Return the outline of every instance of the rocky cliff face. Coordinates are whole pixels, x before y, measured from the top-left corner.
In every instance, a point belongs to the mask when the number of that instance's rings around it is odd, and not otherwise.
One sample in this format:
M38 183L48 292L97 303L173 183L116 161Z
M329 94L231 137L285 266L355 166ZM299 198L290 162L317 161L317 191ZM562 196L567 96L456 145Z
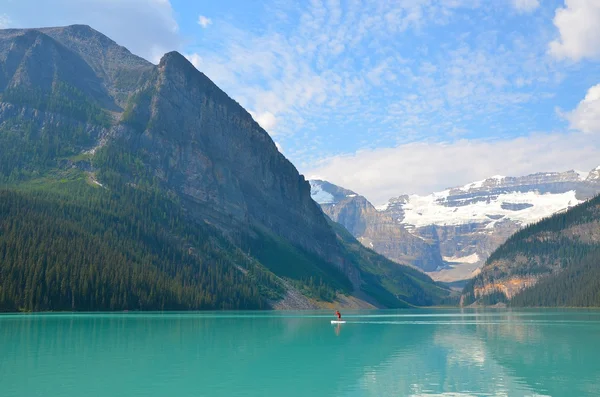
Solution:
M340 188L325 181L312 180L311 185L314 199L320 202L322 210L333 220L341 224L365 246L397 262L409 264L425 270L433 270L444 265L437 243L431 236L415 236L396 222L391 214L378 211L366 198L346 189Z
M540 173L519 177L496 176L459 187L451 188L425 196L413 195L404 195L393 198L385 205L376 210L362 197L353 193L342 198L337 197L329 202L323 202L324 192L331 190L331 185L318 181L313 181L313 191L318 184L322 193L314 197L330 217L346 226L365 245L390 258L401 263L409 263L431 273L434 278L449 281L472 277L493 251L523 226L574 206L600 193L600 180L596 177L598 169L588 173L575 171ZM356 206L373 209L369 211L355 211ZM353 225L362 225L358 229Z
M223 227L231 230L232 220L240 226L260 225L342 266L341 256L336 254L336 237L327 224L318 207L310 197L310 186L287 159L279 152L271 138L251 117L249 113L231 99L178 53L169 53L163 57L152 79L139 91L140 95L131 100L125 124L138 133L128 133L127 140L145 155L154 172L166 186L182 196L191 210L204 217L211 217Z

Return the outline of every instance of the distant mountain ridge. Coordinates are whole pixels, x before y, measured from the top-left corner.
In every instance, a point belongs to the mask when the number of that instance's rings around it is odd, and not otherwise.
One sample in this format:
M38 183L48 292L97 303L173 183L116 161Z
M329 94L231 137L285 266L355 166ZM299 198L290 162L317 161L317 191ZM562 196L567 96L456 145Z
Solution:
M398 262L411 264L433 274L437 278L448 281L469 278L485 261L492 251L523 226L574 206L600 193L600 166L588 172L569 171L563 172L542 172L520 177L495 176L428 195L403 195L390 199L387 204L376 209L362 196L340 198L334 195L334 199L327 202L321 202L321 206L332 219L346 226L365 245ZM311 181L312 190L319 189L319 195L312 195L318 203L332 184L324 185L322 181ZM345 210L357 206L373 207L374 211L360 212ZM355 229L352 225L366 225L360 229Z
M33 204L20 225L12 215L0 219L7 241L0 241L6 252L16 252L32 234L31 227L38 221L45 225L38 239L47 242L54 234L62 244L53 248L59 257L50 256L41 243L33 249L0 263L0 310L99 310L182 308L313 308L332 304L369 307L399 307L434 304L449 292L424 275L394 263L358 245L334 228L311 197L309 183L277 149L272 139L248 113L178 52L165 53L158 66L143 60L88 26L76 25L56 28L0 30L0 185L9 205L3 208L7 215ZM103 258L117 258L118 268L98 263L82 249L84 242L95 243ZM81 244L71 247L66 236L70 236ZM58 279L43 278L48 273L61 275ZM80 258L61 262L58 257ZM28 280L26 289L19 287L24 279Z

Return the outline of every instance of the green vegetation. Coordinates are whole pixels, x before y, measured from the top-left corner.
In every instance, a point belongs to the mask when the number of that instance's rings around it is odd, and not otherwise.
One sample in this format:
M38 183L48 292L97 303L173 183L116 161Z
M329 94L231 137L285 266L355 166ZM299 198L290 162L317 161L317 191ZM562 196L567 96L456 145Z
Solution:
M450 295L450 291L446 288L433 282L429 276L416 269L393 262L371 250L363 246L341 225L329 220L330 224L337 234L347 253L346 259L360 270L363 283L361 289L368 295L389 307L396 308L415 306L425 306L449 303L447 299Z
M150 127L149 122L150 116L149 111L152 98L155 93L153 86L139 91L132 95L132 96L128 101L124 112L121 119L121 123L129 126L137 131L142 132Z
M72 119L96 125L106 126L110 126L110 116L98 105L91 100L78 89L63 82L57 82L53 84L50 92L43 92L40 88L31 87L23 88L19 87L6 89L2 94L2 101L18 105L31 107L38 110L64 115Z
M33 188L0 191L0 309L7 311L68 310L162 310L268 308L267 299L277 298L282 291L275 277L256 262L219 237L217 232L206 226L191 224L171 201L129 187L117 192L100 191L74 180L59 186L47 185L45 189Z
M111 119L109 114L79 90L63 82L58 81L53 84L51 90L47 92L35 87L15 87L6 89L0 96L1 100L19 107L26 106L27 110L17 111L13 116L0 123L0 185L12 184L42 176L52 169L65 168L69 162L83 161L87 155L81 151L94 145L103 129L110 126Z
M313 298L326 301L332 301L337 293L350 294L353 290L351 282L338 268L315 255L297 247L265 230L255 232L256 237L249 239L243 246L246 251L272 272L286 279L306 295Z
M38 178L53 169L68 167L70 163L86 160L88 156L81 151L92 146L98 137L97 135L103 128L71 119L50 122L41 117L30 117L22 112L0 124L0 147L2 155L0 157L0 184L12 184L34 178Z
M25 178L5 178L0 195L1 210L0 235L0 310L14 311L63 310L160 310L268 308L270 301L279 299L284 291L279 276L307 296L322 301L333 301L338 293L351 294L354 288L347 276L336 266L295 246L265 230L253 230L237 247L221 236L220 232L206 225L195 224L184 214L176 196L169 194L149 172L144 153L129 150L125 142L115 141L98 150L95 155L73 154L74 148L61 152L62 160L57 160L57 151L53 151ZM362 291L387 307L439 304L449 291L435 285L427 276L417 270L396 264L363 247L339 225L335 224L349 266L356 266L361 270ZM77 164L82 161L96 169L96 176L107 188L89 184L87 175L76 167L61 168L61 161ZM29 148L48 149L48 145L32 139ZM73 139L73 130L64 129L61 140Z
M516 307L520 306L537 307L600 307L600 249L597 249L591 253L580 261L557 274L550 275L541 279L536 285L523 291L512 298L509 305Z
M600 306L600 241L592 236L597 233L600 217L600 195L563 213L557 214L529 226L514 234L490 256L480 274L468 282L463 291L465 305L475 302L474 289L476 285L517 276L536 276L540 278L536 285L521 292L508 301L503 293L499 292L480 298L479 302L485 304L494 304L500 302L507 302L512 306Z

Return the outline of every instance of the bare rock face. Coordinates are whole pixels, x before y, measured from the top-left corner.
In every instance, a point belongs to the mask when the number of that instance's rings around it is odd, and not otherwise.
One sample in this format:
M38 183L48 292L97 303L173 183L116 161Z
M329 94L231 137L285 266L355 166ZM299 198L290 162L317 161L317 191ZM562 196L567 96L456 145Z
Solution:
M443 266L443 261L439 254L439 250L428 240L413 235L403 228L399 228L393 217L376 210L374 206L364 197L359 195L352 191L337 186L325 181L310 180L313 200L319 202L324 213L335 222L339 223L362 243L362 245L398 263L412 266L422 269L434 269L438 266Z
M163 57L153 78L139 92L139 96L128 105L130 109L123 122L131 126L128 141L146 155L154 172L168 188L174 190L184 198L190 210L200 216L209 217L226 229L231 229L231 222L245 229L252 226L265 227L278 235L343 266L342 259L337 252L336 237L316 204L310 197L310 186L294 167L277 149L271 138L252 118L249 113L231 99L178 53L169 53Z
M311 185L313 192L313 197L321 201L321 209L333 220L341 224L365 246L399 263L408 264L418 267L424 270L434 270L444 264L434 239L416 236L399 226L391 215L376 210L374 206L364 197L353 192L336 186L325 181L312 180Z
M519 276L503 278L502 280L491 280L484 282L474 288L474 293L475 299L480 299L483 297L497 293L502 293L506 299L511 299L520 292L535 285L539 279L539 276L527 275L529 276Z

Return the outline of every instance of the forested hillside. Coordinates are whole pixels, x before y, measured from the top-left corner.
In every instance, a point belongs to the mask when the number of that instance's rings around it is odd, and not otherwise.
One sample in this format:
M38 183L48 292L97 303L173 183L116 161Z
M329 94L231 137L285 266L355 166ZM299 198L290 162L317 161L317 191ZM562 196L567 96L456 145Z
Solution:
M598 247L575 264L571 265L562 272L539 280L537 284L530 288L526 289L513 297L510 303L513 306L531 306L552 307L556 306L569 307L600 307L600 247Z
M463 304L467 305L476 301L484 304L493 304L499 302L508 302L514 306L600 306L599 294L600 278L600 195L563 213L555 215L523 229L515 234L492 254L482 269L480 274L468 283L463 292Z
M154 309L159 310L267 308L267 298L277 298L282 291L274 276L223 239L207 226L200 228L187 222L174 203L160 197L132 189L109 193L100 188L87 185L80 179L72 179L53 186L66 194L50 190L30 189L0 190L0 308L5 311Z

